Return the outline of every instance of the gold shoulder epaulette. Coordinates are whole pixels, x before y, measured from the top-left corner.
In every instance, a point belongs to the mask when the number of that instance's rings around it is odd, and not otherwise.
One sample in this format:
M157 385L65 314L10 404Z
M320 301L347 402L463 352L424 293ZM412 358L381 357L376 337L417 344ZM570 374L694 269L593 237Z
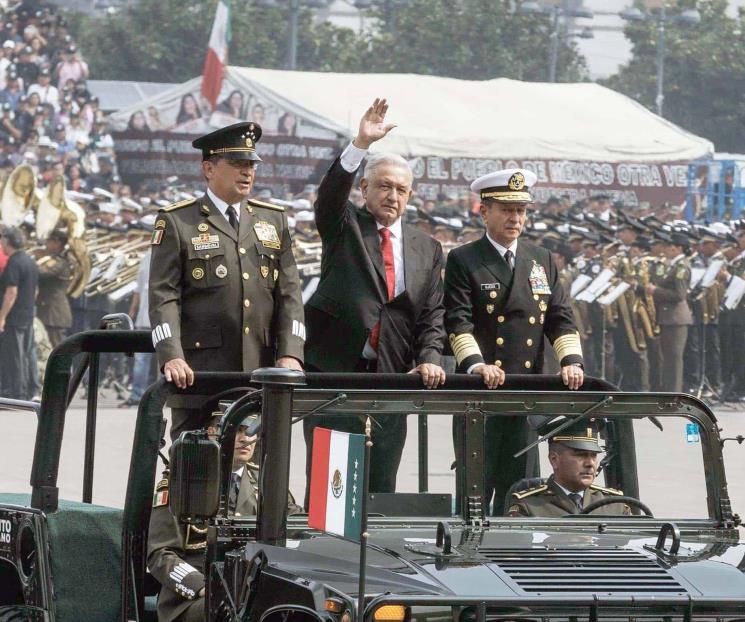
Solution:
M271 209L277 211L284 212L285 208L279 205L274 204L258 200L253 198L250 198L246 201L252 205L251 206Z
M548 486L544 484L544 485L539 486L522 491L518 492L512 492L513 496L519 500L523 499L530 496L537 494L544 491L548 489Z
M602 487L593 483L590 487L590 489L602 492L610 495L623 496L624 494L622 490L612 488Z
M185 207L197 201L195 198L190 198L171 204L160 209L159 211L165 212L169 212L177 209Z

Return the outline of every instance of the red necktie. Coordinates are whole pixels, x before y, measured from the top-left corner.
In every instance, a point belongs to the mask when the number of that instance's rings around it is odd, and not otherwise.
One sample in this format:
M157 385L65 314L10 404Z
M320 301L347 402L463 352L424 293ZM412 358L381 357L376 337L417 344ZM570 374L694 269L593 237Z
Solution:
M395 291L395 267L391 237L391 231L387 228L383 228L378 231L381 236L381 250L384 262L388 301L393 299ZM380 328L380 321L373 328L370 335L370 345L376 352L378 351Z

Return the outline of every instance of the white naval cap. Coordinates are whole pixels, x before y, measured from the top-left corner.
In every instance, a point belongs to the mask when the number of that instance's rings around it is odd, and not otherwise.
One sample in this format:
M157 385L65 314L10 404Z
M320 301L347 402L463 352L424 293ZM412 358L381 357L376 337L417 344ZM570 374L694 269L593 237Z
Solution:
M497 171L483 175L472 182L471 187L472 192L479 193L481 199L489 199L500 202L519 203L531 203L535 201L529 191L537 181L537 176L531 170L513 168Z

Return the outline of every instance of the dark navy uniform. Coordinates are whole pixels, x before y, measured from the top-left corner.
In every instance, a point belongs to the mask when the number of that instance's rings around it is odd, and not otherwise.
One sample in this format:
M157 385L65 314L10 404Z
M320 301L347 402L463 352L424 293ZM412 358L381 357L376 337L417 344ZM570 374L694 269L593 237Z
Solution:
M582 363L580 339L574 322L572 310L559 278L559 272L549 250L526 242L518 242L514 256L514 270L492 243L487 234L480 239L452 250L447 259L444 288L445 326L456 361L457 371L469 373L478 364L496 365L508 373L540 373L543 365L544 335L554 347L557 359L562 366ZM494 418L486 420L486 465L485 497L487 505L494 494L494 514L502 515L504 496L513 482L534 471L537 466L537 455L515 459L511 456L526 443L529 435L522 418ZM480 187L482 198L510 203L532 202L525 179L532 179L534 175L517 171L512 174L506 188Z

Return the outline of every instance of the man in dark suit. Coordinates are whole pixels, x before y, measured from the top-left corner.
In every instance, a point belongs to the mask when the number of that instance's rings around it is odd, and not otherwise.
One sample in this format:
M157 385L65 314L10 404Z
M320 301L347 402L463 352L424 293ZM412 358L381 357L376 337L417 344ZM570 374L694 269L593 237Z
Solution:
M332 165L319 186L315 208L316 224L323 243L320 284L306 306L307 337L305 359L308 370L335 372L419 373L426 388L440 386L446 378L440 362L444 341L441 271L442 251L440 244L416 228L403 224L401 219L412 191L413 175L405 160L395 155L374 155L369 157L360 186L366 205L359 210L348 200L357 170L371 145L386 135L395 126L385 123L386 100L376 100L363 116L355 139ZM374 424L370 491L392 493L406 435L406 418L378 416ZM304 424L309 465L313 428L317 425L345 431L362 433L362 423L355 417L346 418L316 417Z
M509 169L484 175L473 182L471 189L481 196L481 214L488 231L482 238L452 250L448 257L445 278L446 328L459 371L481 375L489 388L496 388L504 382L505 373L541 373L543 362L544 334L554 347L564 383L571 389L578 389L583 381L583 362L580 342L569 301L559 279L559 272L549 250L518 240L526 221L527 206L534 201L529 189L536 181L536 175L527 170ZM494 417L487 420L487 440L485 496L488 504L494 494L494 515L502 515L505 494L511 485L534 470L537 457L514 459L513 454L527 444L528 432L522 419Z

